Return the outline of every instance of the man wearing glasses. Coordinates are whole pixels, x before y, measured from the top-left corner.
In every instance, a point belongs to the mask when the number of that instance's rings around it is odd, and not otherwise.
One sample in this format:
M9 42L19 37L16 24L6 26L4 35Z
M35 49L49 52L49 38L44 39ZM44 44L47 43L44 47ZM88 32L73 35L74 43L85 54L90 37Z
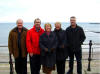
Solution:
M41 20L38 18L34 20L34 25L32 29L31 29L27 32L27 36L26 40L27 50L29 54L30 58L30 64L31 70L31 74L40 74L40 66L41 68L40 59L40 53L39 40L40 36L44 33L44 31L41 27L40 24L41 26Z

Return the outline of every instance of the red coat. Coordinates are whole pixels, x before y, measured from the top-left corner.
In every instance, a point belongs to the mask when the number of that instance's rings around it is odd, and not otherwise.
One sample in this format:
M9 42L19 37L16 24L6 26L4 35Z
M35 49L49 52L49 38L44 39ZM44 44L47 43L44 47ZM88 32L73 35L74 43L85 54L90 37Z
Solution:
M35 54L40 55L40 50L39 41L40 37L44 32L44 30L40 27L39 33L38 31L37 33L35 26L27 32L26 43L28 53L32 53Z

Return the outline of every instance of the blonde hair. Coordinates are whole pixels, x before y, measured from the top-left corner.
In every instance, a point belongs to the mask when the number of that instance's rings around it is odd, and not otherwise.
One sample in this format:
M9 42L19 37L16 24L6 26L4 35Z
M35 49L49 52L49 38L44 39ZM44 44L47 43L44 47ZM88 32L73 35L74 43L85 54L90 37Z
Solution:
M46 23L44 24L44 28L46 31L46 26L49 25L52 29L52 25L50 23Z

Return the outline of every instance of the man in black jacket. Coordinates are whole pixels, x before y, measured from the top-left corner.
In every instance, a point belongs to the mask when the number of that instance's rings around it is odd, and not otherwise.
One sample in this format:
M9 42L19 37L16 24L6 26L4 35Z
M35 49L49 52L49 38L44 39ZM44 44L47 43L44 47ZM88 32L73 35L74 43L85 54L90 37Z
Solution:
M66 32L67 44L69 56L69 61L70 59L69 64L69 72L68 70L67 74L73 74L73 70L74 56L75 55L77 62L77 72L78 74L82 74L82 61L81 63L82 55L82 50L81 46L86 38L84 32L82 28L76 24L76 17L72 16L70 19L70 21L71 25L66 29Z
M57 74L65 74L65 62L68 55L67 53L67 49L65 48L65 44L66 36L64 35L66 35L64 30L62 30L61 25L61 23L60 22L56 22L55 25L55 30L54 31L57 37L58 43L56 51L56 62L57 70Z

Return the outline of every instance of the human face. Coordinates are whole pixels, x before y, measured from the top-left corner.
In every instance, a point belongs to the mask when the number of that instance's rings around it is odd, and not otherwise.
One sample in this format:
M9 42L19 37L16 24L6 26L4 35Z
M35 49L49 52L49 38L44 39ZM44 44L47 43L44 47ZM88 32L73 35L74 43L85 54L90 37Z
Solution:
M76 18L71 18L70 20L71 26L76 26Z
M17 25L18 29L22 29L23 25L23 20L19 19L18 21L17 19Z
M40 28L41 22L40 20L36 20L34 23L36 28Z
M61 28L61 24L60 23L56 23L55 26L56 30L60 30Z
M51 31L51 26L50 25L46 25L45 28L46 31L49 32Z

